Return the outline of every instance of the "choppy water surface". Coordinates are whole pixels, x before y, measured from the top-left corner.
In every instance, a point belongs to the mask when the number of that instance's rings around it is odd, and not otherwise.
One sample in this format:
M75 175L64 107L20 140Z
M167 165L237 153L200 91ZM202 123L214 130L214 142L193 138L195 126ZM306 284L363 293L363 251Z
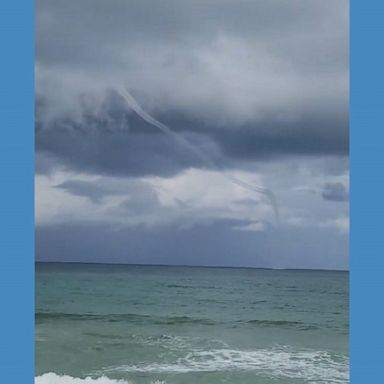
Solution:
M36 274L36 384L116 383L119 379L129 383L162 383L173 384L226 383L253 384L345 383L349 382L348 333L348 274L344 272L306 271L282 271L247 269L67 264L38 264Z

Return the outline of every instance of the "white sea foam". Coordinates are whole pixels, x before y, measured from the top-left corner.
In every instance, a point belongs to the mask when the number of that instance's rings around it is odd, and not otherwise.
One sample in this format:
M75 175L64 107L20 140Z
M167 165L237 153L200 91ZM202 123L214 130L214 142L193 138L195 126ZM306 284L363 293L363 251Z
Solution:
M255 371L259 375L264 375L269 377L278 378L303 379L312 383L346 384L349 380L349 367L347 358L340 356L336 360L325 351L311 351L307 350L297 351L282 348L266 350L248 351L225 349L219 349L208 351L198 351L192 352L172 363L156 363L133 365L125 365L103 369L104 373L112 372L151 373L157 374L172 373L206 372L229 371Z
M50 372L51 373L46 373L42 375L35 378L35 384L131 384L126 381L110 379L104 376L96 378L87 377L83 379L70 376L66 375L58 375L54 373Z
M54 373L50 372L51 373L46 373L42 375L35 378L35 384L132 384L132 383L122 380L109 379L109 378L104 376L96 378L87 377L83 379L70 376L66 375L58 375ZM151 384L167 384L163 381L156 380L149 383Z
M91 375L100 377L96 378L89 377L82 379L69 376L60 376L54 373L48 373L35 378L35 384L134 384L126 381L107 378L112 373L122 372L131 373L149 373L154 375L169 374L178 374L198 372L254 372L259 375L277 379L293 379L302 380L316 384L345 384L349 382L349 359L344 355L332 356L327 351L298 350L282 347L270 349L263 349L250 351L227 349L196 350L172 362L163 363L157 362L133 365L124 365L105 368ZM149 384L166 384L162 381L155 380Z

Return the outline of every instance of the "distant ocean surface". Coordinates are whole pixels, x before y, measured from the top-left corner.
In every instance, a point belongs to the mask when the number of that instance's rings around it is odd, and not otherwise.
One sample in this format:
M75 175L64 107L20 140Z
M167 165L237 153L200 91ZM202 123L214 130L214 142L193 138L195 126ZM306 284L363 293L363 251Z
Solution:
M285 271L254 269L103 265L93 264L38 264L36 270L36 384L141 384L204 384L223 383L254 384L349 383L348 273L327 271Z

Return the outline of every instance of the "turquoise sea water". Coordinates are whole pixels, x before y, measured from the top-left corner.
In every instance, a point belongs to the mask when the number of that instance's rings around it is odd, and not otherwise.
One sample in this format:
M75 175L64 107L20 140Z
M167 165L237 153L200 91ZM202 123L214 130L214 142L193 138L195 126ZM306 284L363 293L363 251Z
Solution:
M75 264L36 264L36 384L105 383L153 383L182 384L227 383L251 384L349 383L348 333L348 273L327 271L283 271L254 269L202 268Z

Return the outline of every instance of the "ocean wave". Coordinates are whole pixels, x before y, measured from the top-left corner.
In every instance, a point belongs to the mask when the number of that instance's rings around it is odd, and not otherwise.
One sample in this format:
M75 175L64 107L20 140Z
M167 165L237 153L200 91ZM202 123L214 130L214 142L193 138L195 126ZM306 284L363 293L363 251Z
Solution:
M164 350L179 352L182 350L186 351L195 350L201 350L205 348L213 349L224 348L228 348L228 345L224 341L216 339L208 339L196 336L181 336L162 334L160 335L149 336L137 335L133 335L131 336L134 341L141 345L154 346L160 347Z
M80 378L76 378L71 376L65 375L58 375L55 373L49 372L51 373L46 373L40 376L35 377L35 384L131 384L126 381L110 379L104 376L97 378L86 377L85 379Z
M197 351L189 353L184 357L178 359L174 362L168 363L160 363L156 362L136 365L125 365L103 369L102 374L116 372L170 374L178 374L196 372L219 372L252 371L260 375L272 378L304 379L308 382L334 384L344 384L349 382L349 359L344 355L331 356L328 352L322 351L301 350L297 351L285 348L277 349L263 349L251 351L224 349L217 349L209 351Z
M138 323L149 322L154 324L163 325L195 324L210 325L216 324L216 322L210 319L200 318L196 318L188 316L154 316L143 314L128 313L116 314L103 314L85 313L81 314L73 313L49 312L38 312L35 316L36 322L41 322L61 320L78 321L93 321L116 322L127 322Z
M96 378L89 377L83 378L78 378L67 375L59 375L55 373L51 372L50 373L46 373L40 376L35 377L35 384L131 384L133 383L123 380L111 379L105 376L103 376ZM165 381L155 380L150 382L150 384L166 384Z
M265 320L254 319L246 321L246 323L255 325L261 327L265 327L288 328L295 328L299 330L315 330L319 329L319 326L315 324L310 324L299 321L277 320ZM242 322L244 321L240 321L238 322Z
M53 312L38 312L34 315L37 322L59 320L82 321L105 321L109 322L130 321L141 321L151 319L151 315L144 315L131 313L119 314L108 314L86 313L75 313Z
M174 288L191 289L205 289L203 290L210 289L219 289L218 287L214 286L204 286L194 285L176 284L167 284L166 287L169 288Z
M97 321L113 323L125 322L139 324L174 325L203 325L210 326L220 324L233 324L235 328L239 325L250 325L262 328L266 327L285 328L291 328L303 331L316 330L322 328L316 324L310 324L299 321L275 320L262 319L240 320L222 322L207 318L198 318L187 316L156 316L144 314L130 313L105 314L91 313L73 313L51 312L38 312L35 316L37 323L61 320L66 321ZM326 328L332 328L332 324L328 324Z

